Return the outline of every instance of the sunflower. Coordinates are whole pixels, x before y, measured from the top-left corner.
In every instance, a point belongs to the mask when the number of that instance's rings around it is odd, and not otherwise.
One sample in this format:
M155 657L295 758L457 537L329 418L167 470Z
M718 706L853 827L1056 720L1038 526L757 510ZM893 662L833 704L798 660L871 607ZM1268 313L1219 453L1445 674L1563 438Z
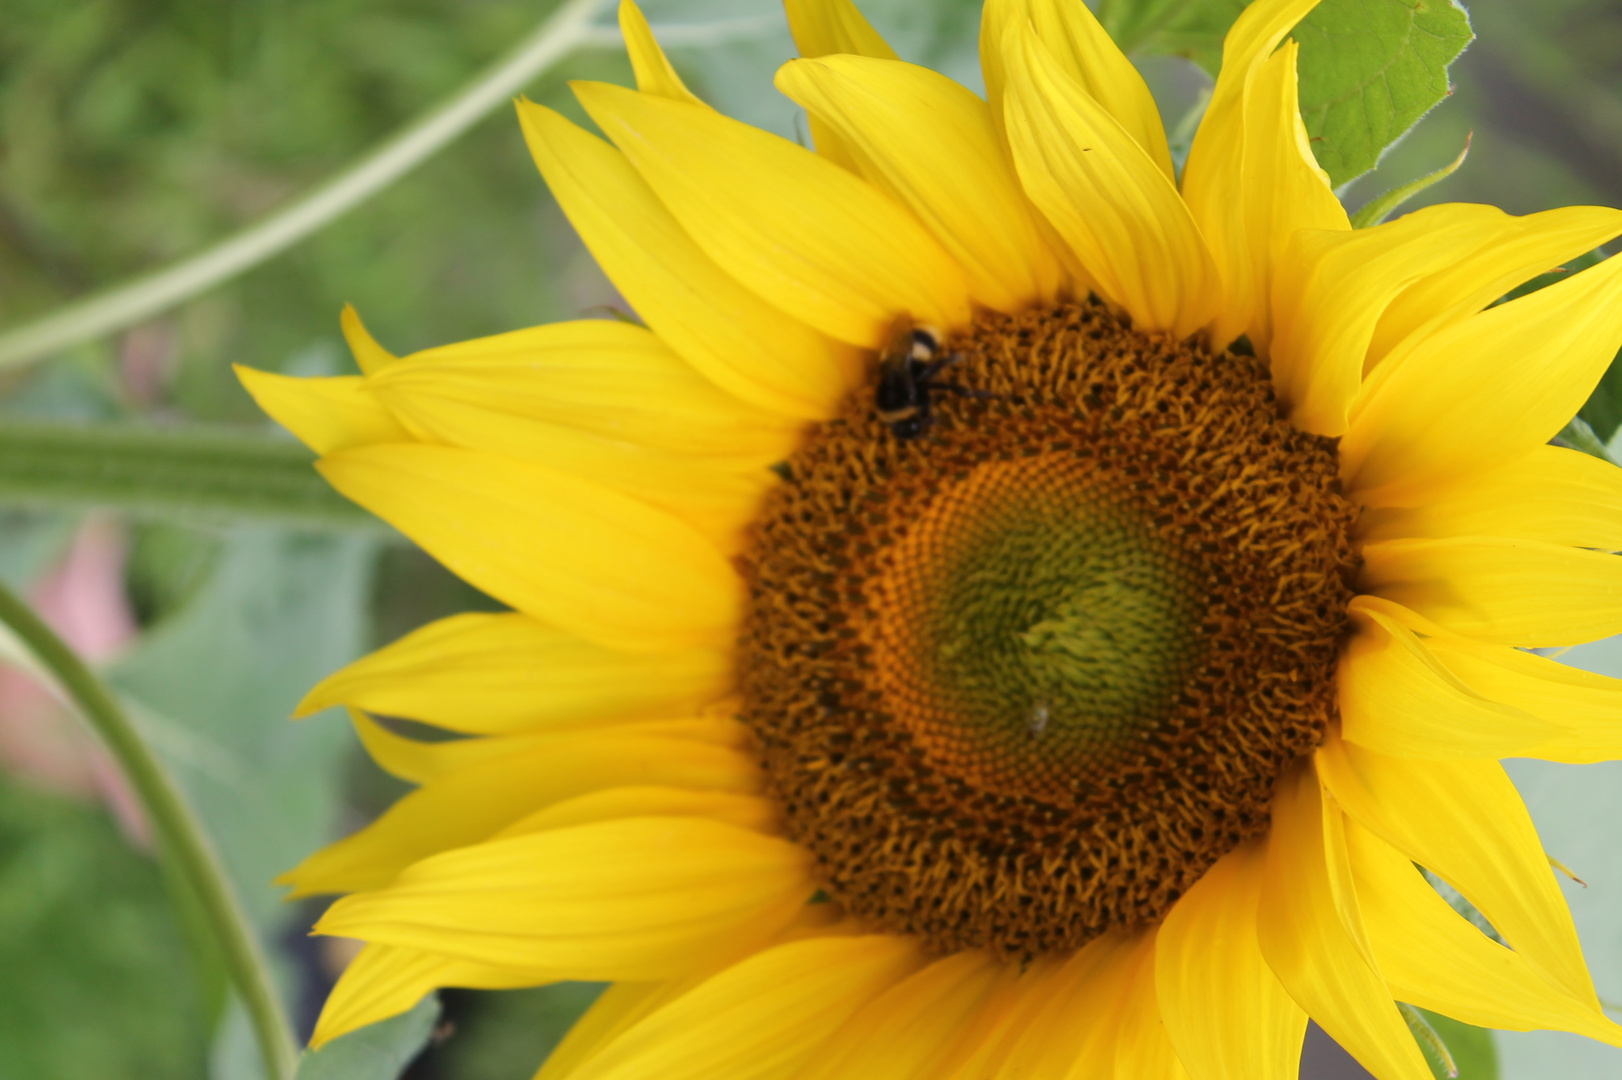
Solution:
M1612 259L1508 303L1494 301L1535 275L1622 233L1622 211L1579 207L1516 218L1486 205L1438 205L1356 232L1313 158L1298 111L1294 28L1315 0L1256 0L1238 20L1180 182L1147 87L1079 0L989 0L980 37L987 98L898 58L846 0L788 0L799 50L775 84L808 111L815 152L718 115L685 88L629 0L620 17L639 88L581 82L574 92L606 140L527 100L518 115L545 182L640 321L563 322L394 358L344 312L361 376L306 380L242 371L260 405L313 447L330 482L512 610L457 616L417 631L321 682L301 710L344 705L375 760L418 787L377 820L286 874L296 895L343 893L316 928L367 942L326 1003L316 1043L410 1007L431 988L612 983L541 1069L540 1078L1294 1078L1309 1015L1383 1080L1430 1076L1399 1001L1490 1028L1569 1030L1622 1046L1622 1030L1603 1016L1552 866L1499 757L1595 762L1622 751L1622 686L1528 652L1622 632L1622 479L1610 465L1550 443L1622 345L1622 260ZM463 737L420 742L375 718L407 718ZM1492 933L1449 906L1425 873L1467 897Z

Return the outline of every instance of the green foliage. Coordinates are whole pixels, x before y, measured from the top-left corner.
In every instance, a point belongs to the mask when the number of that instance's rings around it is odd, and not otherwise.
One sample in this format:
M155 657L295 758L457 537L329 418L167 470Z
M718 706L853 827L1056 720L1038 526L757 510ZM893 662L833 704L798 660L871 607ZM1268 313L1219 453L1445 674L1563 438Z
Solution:
M200 979L172 913L159 870L149 857L133 850L102 809L32 790L0 777L0 1080L199 1080L204 1075L205 1015Z
M1292 34L1300 44L1300 97L1302 112L1319 162L1337 187L1375 167L1382 153L1451 92L1447 69L1473 37L1468 16L1455 0L1323 0ZM1098 17L1117 43L1128 53L1181 55L1190 58L1214 76L1220 67L1222 39L1248 0L1098 0Z
M1622 362L1614 360L1579 413L1580 420L1586 422L1596 437L1603 443L1609 444L1622 426Z
M282 0L215 5L188 0L104 0L65 6L43 0L16 0L0 21L0 264L0 322L11 326L58 303L206 246L312 186L445 97L544 18L553 4L490 0L338 0L311 5ZM260 417L225 365L231 359L274 370L318 345L346 366L336 319L343 302L353 300L388 342L404 350L566 317L611 297L546 194L508 110L500 110L434 161L284 257L161 321L150 336L171 366L175 401L195 417L250 421ZM539 101L562 105L564 76L626 79L627 66L618 51L597 49L572 57L566 70L527 89Z
M1448 67L1473 38L1468 15L1455 0L1325 0L1296 29L1293 36L1300 44L1300 97L1302 114L1318 160L1337 187L1373 168L1385 150L1450 93Z
M432 1034L441 1012L436 995L429 995L410 1012L384 1020L340 1037L315 1052L306 1052L301 1061L294 1080L394 1080L420 1052Z
M1420 1009L1399 1000L1397 1007L1421 1051L1433 1075L1439 1080L1457 1080L1458 1068L1448 1046Z
M270 880L329 839L339 816L340 779L355 742L347 726L330 714L298 725L287 719L308 686L368 646L367 619L375 543L366 539L314 536L263 529L243 529L226 537L211 573L186 604L151 629L109 674L135 719L175 775L213 841L251 922L271 955L293 915ZM216 1075L254 1076L254 1045L227 1026L221 1052L232 1064L215 1066Z
M1315 153L1332 184L1338 187L1374 168L1383 152L1448 95L1447 68L1471 41L1470 18L1455 0L1325 0L1294 30L1294 39L1301 43L1301 113Z
M1435 184L1451 176L1464 164L1469 152L1469 138L1465 146L1454 160L1442 167L1416 179L1396 187L1371 200L1350 217L1352 228L1364 228L1379 224L1402 206Z
M1214 77L1221 65L1223 37L1250 0L1099 0L1096 14L1112 38L1125 52L1184 56L1194 61Z
M149 631L109 674L187 791L219 847L252 919L269 931L284 927L289 914L270 880L328 839L337 816L337 782L354 737L335 715L294 724L287 719L307 688L369 645L366 621L375 546L371 541L244 529L227 539L211 578L184 608Z
M1491 1032L1427 1010L1415 1009L1445 1046L1457 1070L1457 1080L1499 1080L1500 1070L1497 1049ZM1431 1068L1440 1080L1445 1080L1446 1072L1438 1071L1434 1060Z
M531 1075L603 990L602 984L566 982L541 987L512 991L481 991L455 990L444 992L446 1011L456 1030L424 1054L425 1073L457 1080L511 1080Z

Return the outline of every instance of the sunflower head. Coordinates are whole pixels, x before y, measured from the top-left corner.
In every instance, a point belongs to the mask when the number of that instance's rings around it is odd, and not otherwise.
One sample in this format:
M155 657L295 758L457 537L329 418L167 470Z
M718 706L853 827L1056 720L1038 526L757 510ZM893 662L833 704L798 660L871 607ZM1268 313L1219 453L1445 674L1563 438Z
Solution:
M1017 958L1080 945L1110 928L1155 920L1219 857L1264 827L1275 781L1285 767L1315 746L1334 713L1333 666L1351 598L1353 508L1340 494L1331 442L1293 429L1279 414L1265 369L1252 358L1209 352L1131 328L1099 302L1071 303L1019 316L986 316L947 342L956 394L942 400L927 439L897 439L862 387L791 456L754 525L744 559L750 599L739 656L743 718L756 734L790 835L810 847L832 894L855 912L948 949L984 947Z
M808 110L815 152L725 118L687 91L629 0L620 18L639 86L574 85L606 141L527 101L518 113L542 176L641 322L559 323L394 358L345 315L363 375L309 382L244 372L260 403L322 453L325 476L512 610L458 617L420 630L318 685L305 708L345 703L375 758L419 787L381 818L287 874L298 893L345 892L317 928L368 942L327 1003L319 1039L405 1009L434 986L506 987L580 978L615 983L542 1069L542 1080L1078 1077L1293 1080L1309 1014L1382 1079L1429 1076L1397 1000L1491 1027L1560 1027L1622 1044L1596 999L1564 904L1526 813L1496 759L1513 754L1582 762L1615 755L1619 688L1525 651L1622 631L1622 483L1610 465L1549 444L1622 343L1622 261L1610 260L1536 293L1494 305L1512 287L1621 233L1622 212L1584 207L1517 219L1487 206L1441 205L1356 231L1313 158L1298 111L1294 28L1314 0L1255 0L1233 26L1207 112L1179 175L1146 85L1079 0L989 0L980 38L986 97L898 58L846 0L790 0L800 57L778 72L777 87ZM1468 896L1508 949L1456 915L1415 866ZM377 718L406 716L468 737L415 743Z

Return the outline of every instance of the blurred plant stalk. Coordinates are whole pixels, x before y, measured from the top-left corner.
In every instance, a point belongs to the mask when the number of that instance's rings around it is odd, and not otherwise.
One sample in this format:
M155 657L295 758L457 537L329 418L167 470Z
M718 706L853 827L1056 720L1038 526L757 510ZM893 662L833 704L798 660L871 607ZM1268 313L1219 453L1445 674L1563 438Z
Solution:
M189 895L174 898L182 908L194 902L212 937L229 976L249 1016L261 1054L267 1080L292 1080L298 1056L292 1033L271 979L264 955L202 827L191 812L180 790L109 690L30 607L0 583L0 619L44 675L52 680L99 734L138 797L172 880Z
M310 531L387 531L375 517L336 493L312 468L316 455L291 440L224 429L168 428L144 425L0 422L0 504L49 508L111 507L149 518L189 521L200 524L260 521Z

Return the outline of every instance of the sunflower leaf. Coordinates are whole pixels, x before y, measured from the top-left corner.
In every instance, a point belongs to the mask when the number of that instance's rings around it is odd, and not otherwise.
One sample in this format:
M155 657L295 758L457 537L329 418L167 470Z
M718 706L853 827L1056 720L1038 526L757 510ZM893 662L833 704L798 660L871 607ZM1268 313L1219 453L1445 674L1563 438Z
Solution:
M1467 135L1464 147L1452 162L1413 181L1398 186L1372 199L1350 217L1353 228L1364 228L1379 224L1410 199L1454 173L1464 162L1470 149L1471 137Z
M1498 1054L1493 1034L1488 1030L1467 1024L1428 1010L1411 1009L1444 1047L1456 1070L1457 1080L1499 1080L1501 1072ZM1435 1076L1440 1078L1447 1074L1436 1067L1438 1063L1427 1049L1426 1056ZM1405 1017L1412 1029L1412 1020L1405 1009Z
M1447 69L1473 38L1468 15L1456 0L1324 0L1292 33L1300 45L1300 99L1302 114L1317 159L1337 187L1374 168L1383 152L1451 92Z
M1140 53L1184 56L1193 61L1214 77L1220 68L1223 38L1249 0L1100 0L1096 10L1099 20L1120 48L1128 54Z
M342 1036L316 1051L307 1051L300 1061L295 1080L394 1080L418 1055L429 1041L440 1015L440 1006L436 995L429 994L411 1011L370 1025Z

